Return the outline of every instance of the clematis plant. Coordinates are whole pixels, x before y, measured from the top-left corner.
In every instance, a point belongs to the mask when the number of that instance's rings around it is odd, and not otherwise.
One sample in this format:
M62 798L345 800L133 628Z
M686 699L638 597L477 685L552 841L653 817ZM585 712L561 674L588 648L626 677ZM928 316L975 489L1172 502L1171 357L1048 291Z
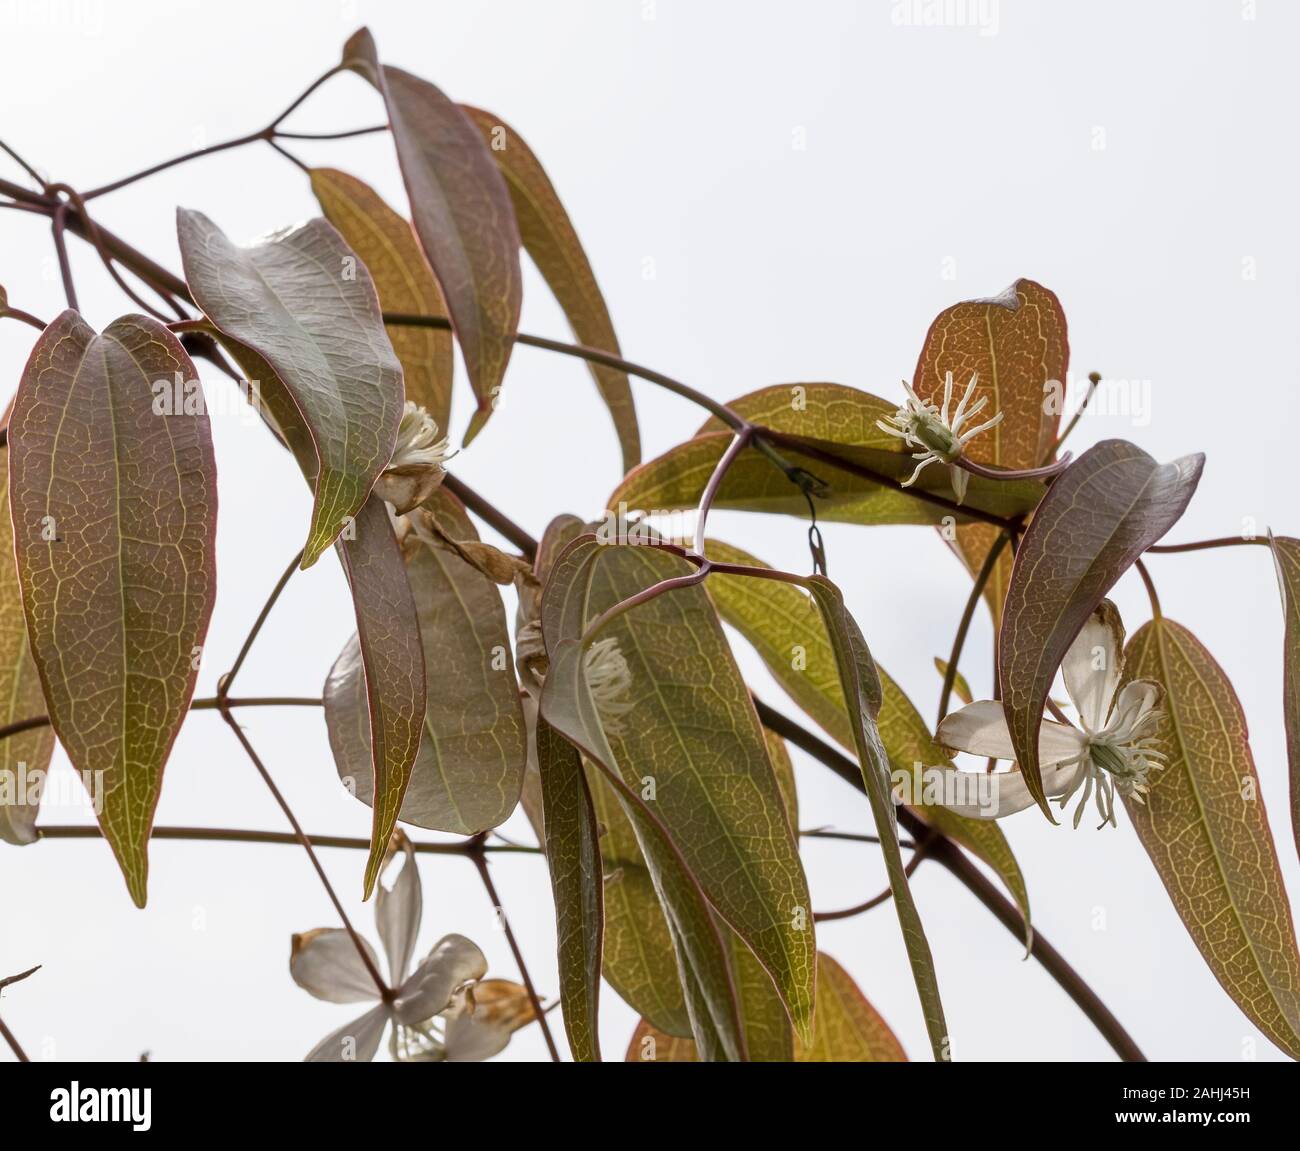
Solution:
M1024 277L996 296L948 303L930 323L917 304L918 355L899 403L846 384L760 382L729 402L624 357L593 266L543 164L511 124L390 63L363 28L290 108L264 128L87 189L52 180L1 141L0 228L47 227L67 308L45 319L20 306L24 285L0 287L0 319L33 331L0 437L0 838L14 845L93 835L104 838L135 906L148 900L152 838L291 843L308 854L342 924L293 935L289 979L322 1001L365 1007L311 1050L309 1061L371 1061L388 1037L394 1059L431 1062L488 1059L533 1024L553 1061L599 1061L626 1038L601 996L618 995L637 1019L629 1060L877 1061L906 1059L903 1046L843 965L826 955L823 923L872 913L896 918L914 996L885 1006L912 1050L946 1061L970 1049L949 1030L939 972L910 876L936 860L1030 950L1123 1060L1146 1058L1136 1040L1032 924L1031 891L1051 892L1057 872L1023 870L998 818L1036 806L1054 823L1065 809L1135 833L1196 948L1262 1042L1300 1058L1300 950L1241 703L1227 674L1193 632L1161 611L1156 557L1236 546L1271 549L1279 581L1293 825L1300 828L1300 540L1276 535L1163 544L1196 493L1205 456L1158 461L1129 439L1096 437L1076 458L1062 445L1086 434L1096 381L1076 396L1065 311L1055 291ZM216 599L218 481L208 397L224 387L261 410L236 449L292 461L294 495L312 497L285 544L285 567L242 637L209 637ZM196 158L267 143L288 160L284 179L308 182L321 214L244 244L222 231L223 203L175 209L178 266L161 264L101 220L100 199ZM554 471L503 455L486 422L510 420L517 346L588 367L620 461L619 474L579 487L578 514L546 502ZM171 750L192 709L215 712L293 829L153 827ZM304 567L338 563L356 628L310 696L249 697L235 690L270 613ZM344 801L359 834L323 839L353 854L355 894L372 899L384 958L352 928L346 908L238 710L307 706L324 729L298 783ZM842 805L848 835L889 887L851 909L825 910L822 874L806 865L792 748L857 789ZM444 935L415 963L423 907L415 850L472 864L522 980L488 979L484 952L461 934ZM898 583L890 611L954 624L932 725L912 702L936 687L890 677L895 653L850 612L866 565ZM555 942L517 937L489 866L509 852L549 879ZM697 406L702 423L657 457L643 461L635 381ZM82 781L94 781L94 825L46 826L40 802L56 739ZM810 545L786 571L711 533L713 509L747 513L760 551L781 517L796 518ZM310 134L284 126L324 83L350 82L376 124ZM356 174L298 159L304 139L327 151L360 134L392 144L374 184L404 189L394 205ZM84 315L68 247L80 236L128 298L101 328ZM926 548L959 565L965 603L916 604L912 575ZM520 331L525 252L574 334ZM524 482L539 519L527 528L460 474L468 460L507 498ZM807 724L757 695L732 645L746 643ZM1123 580L1144 588L1151 612L1128 638L1109 596ZM545 427L538 444L564 443L567 485L600 455L570 430ZM920 767L945 783L938 802L890 788ZM301 198L268 180L256 208L296 217ZM976 613L988 611L997 642L979 661L966 647ZM1011 764L993 774L958 769L945 747ZM992 665L990 697L974 703L962 670ZM250 502L222 524L226 534L266 511ZM522 808L536 842L500 832ZM239 652L224 670L203 661L222 648ZM1050 699L1059 673L1073 716ZM554 1031L537 989L563 1010ZM185 198L211 198L211 184L194 179ZM1205 1058L1236 1058L1208 1036ZM822 522L841 528L829 558ZM1154 971L1162 956L1124 956Z
M339 928L317 929L292 936L290 973L297 984L317 998L334 1003L376 1002L373 1008L326 1036L305 1056L308 1062L372 1061L390 1024L390 1052L399 1061L478 1061L499 1053L508 1043L512 1032L535 1018L525 987L500 980L485 981L487 962L479 947L461 934L441 937L422 961L410 970L422 917L422 887L412 843L400 830L395 836L385 868L400 855L402 862L391 888L380 879L375 908L376 924L387 960L392 991L375 985L376 958L370 944L362 942L370 963L366 963L349 932Z

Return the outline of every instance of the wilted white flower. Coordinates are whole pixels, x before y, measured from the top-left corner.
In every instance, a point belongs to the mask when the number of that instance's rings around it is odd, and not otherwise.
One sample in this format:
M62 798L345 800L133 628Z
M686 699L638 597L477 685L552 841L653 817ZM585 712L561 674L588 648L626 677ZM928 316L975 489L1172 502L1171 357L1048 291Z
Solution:
M911 486L928 464L938 461L948 465L952 484L958 503L964 501L970 474L955 464L966 445L976 436L1000 423L1005 413L999 412L983 423L963 432L962 427L987 405L988 397L984 396L967 408L978 382L978 373L973 374L950 420L949 414L954 385L951 370L945 374L944 394L942 408L921 399L907 382L902 381L908 397L906 402L890 419L877 421L880 430L904 440L906 446L923 449L913 453L913 458L919 461L914 471L902 486Z
M633 704L626 698L632 685L632 675L626 659L620 651L615 636L594 641L584 654L584 670L586 682L606 733L610 735L620 735L623 730L622 718L632 710Z
M495 1005L480 1017L475 996L487 971L487 961L476 944L456 933L440 938L426 958L408 975L422 916L422 889L411 843L399 832L396 839L404 855L402 868L391 888L380 882L376 902L376 922L389 967L393 996L385 1002L346 929L318 929L293 936L290 969L293 980L315 997L334 1003L375 1002L376 1006L321 1041L306 1057L306 1061L341 1062L373 1060L388 1023L394 1024L389 1049L398 1060L465 1061L488 1058L505 1047L513 1031L533 1018L530 1000L525 1012L518 1003L521 995L527 1000L525 988L495 980L487 998ZM379 964L371 946L362 940L373 965Z
M422 502L437 489L445 475L445 463L451 456L448 438L441 434L437 423L422 406L407 400L401 418L396 446L389 463L375 484L376 493L394 506L397 513L404 513Z
M1163 767L1166 757L1157 747L1156 733L1160 719L1161 686L1151 681L1133 680L1116 693L1122 676L1124 632L1119 615L1111 601L1102 601L1071 646L1061 665L1066 691L1077 712L1081 727L1044 720L1039 735L1039 758L1045 795L1057 799L1062 808L1083 788L1073 823L1077 829L1093 789L1103 824L1115 824L1114 791L1141 804L1151 773ZM981 700L945 718L939 728L938 741L946 747L1001 759L1015 758L1008 727L1001 702ZM1025 809L1035 803L1018 765L1009 772L995 776L997 803L993 810L977 804L951 806L960 814L976 818L996 818Z

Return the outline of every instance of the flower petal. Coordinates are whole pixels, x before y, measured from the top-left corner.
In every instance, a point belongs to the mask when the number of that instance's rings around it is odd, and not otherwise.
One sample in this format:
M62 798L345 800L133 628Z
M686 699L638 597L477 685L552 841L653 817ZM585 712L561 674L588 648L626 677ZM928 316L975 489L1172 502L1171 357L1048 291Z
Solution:
M381 1005L325 1037L304 1059L308 1062L371 1062L376 1053L388 1020L388 1009Z
M977 701L944 718L938 729L938 741L945 747L1000 759L1014 759L1014 752L1002 704L997 701Z
M1015 757L1001 701L978 701L946 717L940 725L938 735L941 746L977 755L1009 760ZM1045 767L1076 757L1083 748L1084 735L1072 726L1046 720L1041 726L1039 740L1040 764Z
M927 768L925 772L938 771L943 773L942 778L934 780L934 797L950 800L941 804L956 814L973 819L999 819L1037 805L1017 764L1010 771L997 773L967 772L946 768ZM1066 764L1045 765L1042 770L1045 793L1049 798L1059 796L1069 789L1082 767L1081 760Z
M376 903L376 924L388 961L392 986L399 986L406 978L419 930L422 912L422 889L413 846L404 833L398 830L394 835L387 859L380 873ZM399 848L404 854L401 869L391 888L384 886L384 874L391 865Z
M536 1018L527 990L522 985L506 980L486 980L476 985L472 993L473 1009L450 1017L446 1023L444 1046L446 1060L453 1062L484 1061L506 1048L513 1033Z
M1118 611L1110 600L1103 600L1086 622L1064 657L1061 667L1067 693L1087 728L1094 733L1100 731L1104 725L1123 670L1124 628Z
M316 929L292 937L290 971L295 982L317 998L336 1003L373 1001L380 997L375 983L357 951L353 940L345 929ZM369 944L361 940L377 969L378 960Z
M1163 690L1159 684L1145 680L1134 680L1126 684L1117 697L1106 729L1122 743L1154 734L1154 724L1144 725L1143 721L1159 706L1163 695Z
M487 961L478 946L464 936L453 934L441 939L422 963L402 985L393 1006L396 1019L409 1024L423 1023L445 1010L457 988L466 983L482 979L487 972Z

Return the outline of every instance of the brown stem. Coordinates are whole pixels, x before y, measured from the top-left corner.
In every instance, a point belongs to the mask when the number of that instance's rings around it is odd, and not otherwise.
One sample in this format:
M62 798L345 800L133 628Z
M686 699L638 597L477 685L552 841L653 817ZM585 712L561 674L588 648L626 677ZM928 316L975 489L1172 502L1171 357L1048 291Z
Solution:
M321 707L323 701L317 697L255 697L227 698L223 701L219 696L193 700L189 710L220 710L223 705L230 708L272 706L288 706ZM50 725L50 718L44 714L17 721L0 727L0 740Z
M0 313L0 318L11 318L25 323L39 331L43 332L47 324L27 311L6 306Z
M18 1061L24 1063L30 1062L29 1058L14 1034L1 1018L0 1021L0 1035L14 1053Z
M1269 541L1265 538L1225 537L1176 544L1158 544L1148 547L1145 554L1172 554L1239 546L1269 546Z
M1026 926L1021 913L946 836L934 831L905 806L897 808L899 822L915 837L934 833L929 855L941 863L980 900L1020 942L1026 937ZM1116 1018L1065 959L1049 944L1040 931L1035 929L1030 952L1051 976L1079 1006L1125 1062L1146 1061L1140 1050ZM756 698L754 702L763 725L801 749L861 792L865 787L859 766L825 741Z
M521 527L502 513L492 504L457 477L449 473L444 480L444 485L472 512L506 539L530 560L535 556L538 542Z
M233 732L292 827L295 837L305 850L329 898L382 998L387 1002L391 997L391 992L375 964L368 949L354 927L318 858L311 840L303 830L290 806L230 711L222 707L221 715Z
M889 901L893 894L892 887L887 886L884 890L860 904L844 909L827 912L814 912L814 922L824 922L848 919L864 913ZM919 845L904 869L905 877L910 878L928 855L930 840L928 839Z
M1056 439L1045 456L1045 460L1051 460L1078 424L1102 379L1101 374L1092 371L1089 375L1089 386L1080 405L1061 433Z
M902 481L831 452L814 446L793 436L760 427L759 430L763 438L809 458L823 462L848 473L897 490L913 499L942 508L956 516L987 523L1012 532L1021 530L1020 520L998 516L961 503L940 494L916 487L904 487Z
M65 233L67 226L68 204L60 204L54 213L52 223L52 233L65 295L69 309L79 310L74 281L66 246Z
M281 576L272 590L244 641L231 669L218 679L217 708L222 718L233 732L289 822L298 840L302 845L366 968L385 1002L391 1000L392 993L377 969L369 951L354 928L316 854L310 839L303 830L290 806L236 720L227 702L230 688L271 611L300 563L303 554L300 550Z
M32 180L43 188L45 187L45 180L35 168L16 151L4 141L0 139L0 149L8 155L30 176Z
M224 700L228 696L230 688L248 655L267 618L289 581L300 565L304 552L300 550L284 571L274 587L244 641L230 670L218 679L217 699Z
M552 1062L561 1062L561 1058L547 1019L529 972L526 962L510 925L508 916L490 874L486 858L479 853L471 853L470 857L478 872L486 893L496 912L519 971L529 999L543 1034Z
M1068 453L1056 461L1035 468L1019 469L1001 469L987 466L962 455L958 456L954 462L960 468L973 475L997 481L1044 479L1052 478L1065 470L1072 460L1072 455Z
M1145 586L1149 598L1154 619L1162 618L1161 606L1155 586L1148 570L1141 559L1137 559L1134 565Z
M976 577L962 614L945 671L943 685L941 691L936 731L947 715L951 697L957 674L959 661L973 616L984 589L1010 537L1004 533L993 542Z
M563 354L615 369L651 382L704 408L738 433L751 426L749 422L725 405L714 400L686 384L673 378L605 351L583 345L567 343L525 333L515 333L514 343ZM451 330L452 326L448 318L406 313L383 312L384 324Z
M290 833L234 828L177 826L155 826L151 831L151 839L205 842L225 842L300 846L301 842L295 834ZM518 844L484 844L475 839L449 843L418 842L411 845L416 852L423 854L465 856L481 851L493 853L541 855L541 848ZM103 831L96 825L41 826L36 832L40 839L94 839L102 837ZM370 842L365 838L315 834L308 836L314 848L327 848L369 850Z
M277 135L289 135L277 132L278 126L327 80L345 69L336 65L316 80L279 116L267 126L255 132L194 150L153 165L147 168L104 185L92 189L83 195L83 200L90 200L127 186L165 170L193 160L247 145L262 140L271 141ZM327 135L319 138L341 138L348 135L357 135L382 129L371 128ZM298 138L314 138L304 134Z
M1147 1062L1145 1055L1106 1005L1037 928L1033 935L1030 952L1093 1023L1124 1062ZM1024 939L1024 921L1017 908L1008 901L985 875L947 838L933 846L932 857L947 868L1011 932L1020 939Z

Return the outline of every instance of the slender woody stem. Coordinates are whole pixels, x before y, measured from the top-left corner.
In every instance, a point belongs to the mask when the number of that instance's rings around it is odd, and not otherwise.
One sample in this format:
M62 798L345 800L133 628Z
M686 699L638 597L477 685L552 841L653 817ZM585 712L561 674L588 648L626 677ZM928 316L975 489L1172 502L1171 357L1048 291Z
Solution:
M1009 538L1007 534L998 536L991 546L971 589L960 620L946 668L940 697L936 731L947 715L961 655L977 604Z
M481 854L470 853L470 857L475 865L486 893L494 908L521 976L527 994L543 1034L552 1062L561 1062L561 1058L547 1019L522 953L509 922L509 917L491 877L487 861Z

